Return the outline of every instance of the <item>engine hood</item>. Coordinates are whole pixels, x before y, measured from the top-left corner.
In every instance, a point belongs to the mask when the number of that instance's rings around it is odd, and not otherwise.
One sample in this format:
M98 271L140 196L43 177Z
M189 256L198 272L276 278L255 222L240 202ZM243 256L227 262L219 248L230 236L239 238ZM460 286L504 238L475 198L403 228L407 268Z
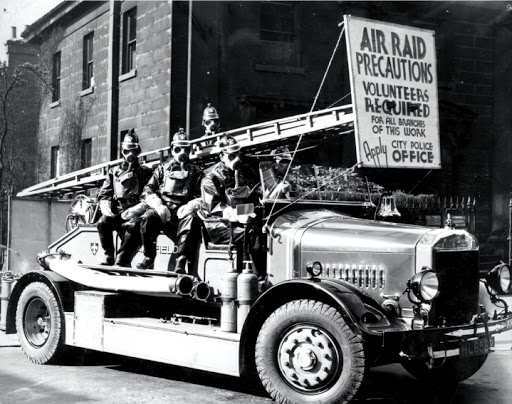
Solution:
M284 215L275 222L274 230L296 229L294 240L298 241L299 236L302 251L332 252L334 251L341 252L345 251L353 253L360 252L402 253L407 252L413 252L415 247L422 235L433 230L431 229L417 226L357 219L330 211L324 210L315 212L307 211L297 211Z

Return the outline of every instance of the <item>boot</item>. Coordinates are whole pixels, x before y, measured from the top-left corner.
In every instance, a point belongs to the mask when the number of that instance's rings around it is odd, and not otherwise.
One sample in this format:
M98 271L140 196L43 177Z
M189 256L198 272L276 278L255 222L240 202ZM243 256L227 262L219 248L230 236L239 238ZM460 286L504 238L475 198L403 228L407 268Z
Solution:
M185 270L187 263L187 257L183 255L181 255L177 257L174 272L177 273L182 274L186 274L186 270Z
M138 269L153 269L154 265L154 258L144 257L143 261L135 266Z
M105 255L105 259L101 262L100 263L99 265L106 266L113 266L115 262L114 257L109 255Z
M131 268L131 263L123 259L118 256L116 260L115 261L115 266L122 267Z

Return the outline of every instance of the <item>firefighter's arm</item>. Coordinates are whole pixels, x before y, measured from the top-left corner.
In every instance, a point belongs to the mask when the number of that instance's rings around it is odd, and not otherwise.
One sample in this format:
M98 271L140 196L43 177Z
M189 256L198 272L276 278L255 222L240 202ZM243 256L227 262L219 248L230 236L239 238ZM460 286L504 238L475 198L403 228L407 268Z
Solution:
M113 175L112 171L109 171L107 176L99 192L98 197L98 201L100 210L103 215L109 217L115 216L112 210L113 188Z
M216 201L220 198L220 194L219 190L212 177L207 175L202 179L201 184L201 198L203 202L206 213L210 214Z

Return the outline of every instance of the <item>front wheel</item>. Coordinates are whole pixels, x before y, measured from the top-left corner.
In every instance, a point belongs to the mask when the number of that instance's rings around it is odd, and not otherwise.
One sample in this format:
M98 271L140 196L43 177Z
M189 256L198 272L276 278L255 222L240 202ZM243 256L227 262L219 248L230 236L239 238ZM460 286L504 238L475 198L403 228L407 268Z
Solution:
M255 357L258 374L265 388L272 398L281 404L304 403L348 403L360 388L366 373L364 348L360 338L349 328L338 310L321 302L310 300L296 300L285 304L272 313L262 326L257 339Z
M35 282L27 285L21 294L17 305L16 322L17 332L22 350L30 361L37 364L56 363L65 349L63 341L64 337L63 321L59 303L55 295L47 285L41 282Z

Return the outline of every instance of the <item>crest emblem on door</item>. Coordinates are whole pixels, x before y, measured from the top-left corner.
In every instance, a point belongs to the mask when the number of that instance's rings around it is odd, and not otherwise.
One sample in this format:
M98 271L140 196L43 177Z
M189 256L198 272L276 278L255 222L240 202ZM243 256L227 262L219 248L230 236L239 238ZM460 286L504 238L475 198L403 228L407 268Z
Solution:
M90 244L90 248L93 255L96 255L98 251L99 245L99 243L97 242L91 242Z

